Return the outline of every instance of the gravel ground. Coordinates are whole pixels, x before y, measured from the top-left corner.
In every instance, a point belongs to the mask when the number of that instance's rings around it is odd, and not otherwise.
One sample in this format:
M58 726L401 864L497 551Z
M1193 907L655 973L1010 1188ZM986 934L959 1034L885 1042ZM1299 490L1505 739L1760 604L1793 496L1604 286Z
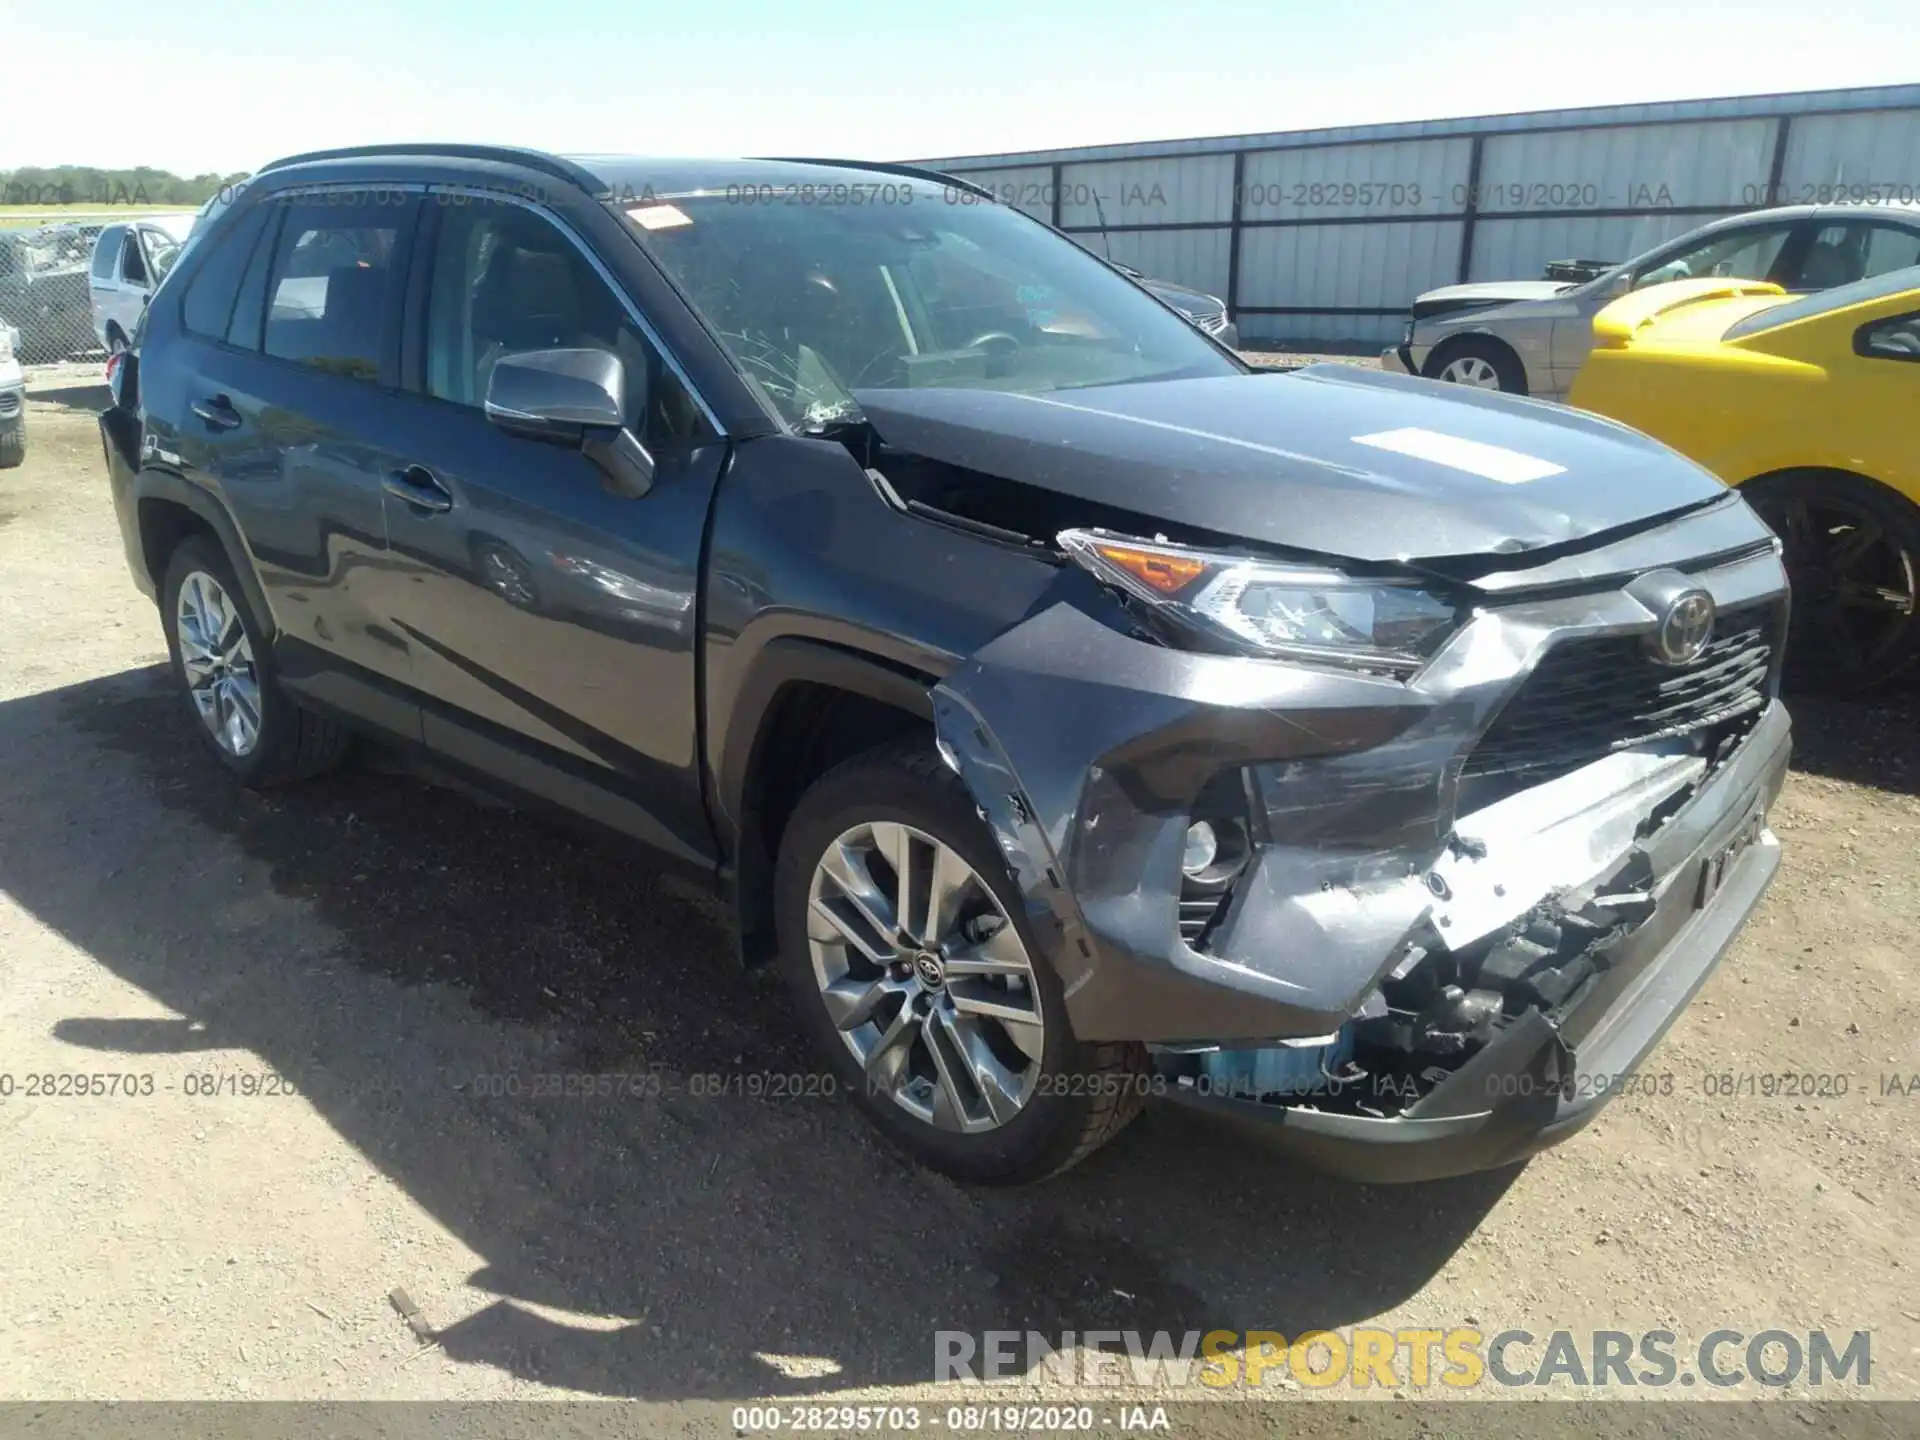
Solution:
M1920 1098L1881 1094L1881 1076L1920 1072L1911 939L1920 911L1912 861L1920 819L1914 697L1797 708L1800 758L1775 820L1789 855L1765 909L1649 1064L1675 1092L1621 1098L1592 1129L1520 1170L1415 1188L1369 1189L1320 1179L1158 1110L1061 1181L1018 1194L967 1190L911 1168L838 1101L704 1096L702 1076L810 1071L771 977L734 970L716 908L617 846L428 784L375 754L330 780L261 797L235 789L203 758L165 681L158 619L127 579L91 413L102 398L87 372L41 379L30 404L30 460L0 480L0 1065L16 1082L0 1110L0 1398L464 1399L636 1396L680 1430L730 1429L698 1402L846 1395L931 1396L932 1330L1271 1329L1356 1326L1675 1330L1682 1356L1712 1329L1873 1331L1872 1397L1920 1398ZM506 1097L497 1078L564 1072L660 1076L661 1093L611 1099ZM1845 1097L1708 1096L1700 1077L1787 1071L1848 1076ZM24 1076L133 1076L134 1096L25 1098ZM389 1297L399 1287L437 1337L423 1346ZM1192 1425L1226 1434L1244 1407L1215 1406ZM257 1076L282 1077L297 1094L249 1094Z

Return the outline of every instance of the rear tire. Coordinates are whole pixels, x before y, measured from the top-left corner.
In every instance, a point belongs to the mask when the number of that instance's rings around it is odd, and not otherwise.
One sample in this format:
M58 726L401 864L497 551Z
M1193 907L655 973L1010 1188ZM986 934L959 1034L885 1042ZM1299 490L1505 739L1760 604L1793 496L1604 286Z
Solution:
M318 776L338 766L349 746L350 734L333 722L299 708L279 683L271 650L221 547L207 537L193 534L182 541L170 555L160 595L172 669L195 731L221 766L249 787L267 787Z
M1027 1184L1066 1170L1117 1135L1142 1107L1150 1078L1143 1049L1131 1043L1084 1044L1071 1035L1062 988L1027 924L1022 896L969 795L924 737L868 750L828 772L805 793L783 833L775 882L780 961L804 1024L837 1078L873 1123L920 1162L957 1179L988 1184ZM903 911L907 920L884 938L844 902L853 893L830 878L853 849L849 837L909 837L907 871L926 880L925 904L899 904L898 873L876 848L874 870L857 865L888 925ZM824 914L829 905L882 944L858 948ZM979 1017L982 1000L1038 1018L1010 1025ZM885 990L854 1023L845 996ZM943 976L929 983L920 965L928 959ZM935 909L955 918L949 929L930 918ZM869 1046L869 1063L856 1058L855 1043ZM937 906L936 892L961 897ZM1001 971L986 978L982 964Z
M25 428L23 423L0 432L0 469L8 469L15 468L23 464L26 452Z
M1920 656L1920 509L1895 492L1861 476L1841 472L1803 471L1770 476L1743 486L1741 491L1783 543L1783 559L1792 585L1791 620L1783 678L1789 688L1834 694L1857 694L1879 687L1909 670Z
M1425 372L1427 376L1441 381L1525 396L1529 393L1525 370L1517 355L1505 344L1484 336L1467 336L1443 346L1428 361Z

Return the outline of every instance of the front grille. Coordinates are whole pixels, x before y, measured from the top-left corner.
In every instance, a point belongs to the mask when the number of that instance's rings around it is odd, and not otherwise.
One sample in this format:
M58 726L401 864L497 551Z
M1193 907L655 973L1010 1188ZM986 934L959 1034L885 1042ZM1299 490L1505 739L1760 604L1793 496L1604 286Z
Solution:
M0 418L6 418L15 415L20 409L20 395L13 392L0 393Z
M1714 638L1697 659L1681 667L1658 664L1648 653L1639 635L1574 638L1553 646L1501 711L1464 766L1463 778L1508 777L1539 784L1616 751L1657 738L1692 732L1759 710L1767 703L1768 675L1779 639L1779 609L1769 606L1721 614Z
M1178 911L1178 926L1182 939L1191 947L1198 948L1202 939L1228 899L1229 890L1222 890L1211 893L1201 893L1189 884L1183 888Z

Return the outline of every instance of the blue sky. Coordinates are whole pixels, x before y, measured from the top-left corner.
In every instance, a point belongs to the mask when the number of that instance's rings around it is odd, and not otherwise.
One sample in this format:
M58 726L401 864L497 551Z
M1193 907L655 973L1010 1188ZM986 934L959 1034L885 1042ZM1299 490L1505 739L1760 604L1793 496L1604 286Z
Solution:
M26 164L154 165L180 172L247 170L276 155L334 144L453 138L578 151L698 154L831 153L864 158L932 156L1636 101L1920 81L1913 0L1720 4L1563 0L1193 0L1186 4L1062 4L1031 0L686 0L674 5L621 0L168 0L119 23L100 5L30 3L2 25L7 118L0 126L0 169Z

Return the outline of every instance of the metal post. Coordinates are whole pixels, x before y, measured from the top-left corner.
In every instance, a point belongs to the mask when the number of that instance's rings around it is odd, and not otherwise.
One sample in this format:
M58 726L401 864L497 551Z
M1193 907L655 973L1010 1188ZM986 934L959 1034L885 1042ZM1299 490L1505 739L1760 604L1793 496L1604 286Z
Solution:
M1768 207L1780 204L1781 189L1791 130L1791 116L1783 113L1778 120L1767 189L1764 202Z
M1469 283L1473 245L1478 207L1478 190L1482 166L1484 136L1476 133L1471 141L1462 233L1457 272L1458 283Z
M1227 287L1225 298L1228 319L1237 323L1242 235L1242 213L1245 152L1236 150L1233 155Z

